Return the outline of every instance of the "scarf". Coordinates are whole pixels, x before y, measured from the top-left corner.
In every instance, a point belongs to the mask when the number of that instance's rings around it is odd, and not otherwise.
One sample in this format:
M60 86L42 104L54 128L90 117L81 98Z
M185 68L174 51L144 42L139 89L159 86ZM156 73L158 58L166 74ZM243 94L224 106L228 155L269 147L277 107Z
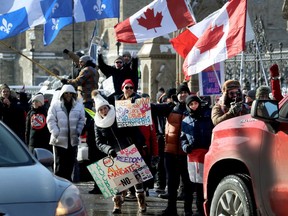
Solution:
M115 121L116 113L113 105L109 105L110 108L106 116L103 119L100 115L99 112L96 112L95 115L94 120L97 127L106 128L110 127Z

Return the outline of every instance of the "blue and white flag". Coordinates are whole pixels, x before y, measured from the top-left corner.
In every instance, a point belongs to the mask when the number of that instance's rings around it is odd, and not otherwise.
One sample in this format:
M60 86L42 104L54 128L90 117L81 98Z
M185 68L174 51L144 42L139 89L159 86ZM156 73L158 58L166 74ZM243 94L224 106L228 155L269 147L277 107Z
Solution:
M72 24L72 17L62 17L60 18L51 18L44 26L44 35L43 40L44 46L48 45L53 42L56 37L61 29L68 25Z
M87 22L85 21L99 20L107 18L119 18L119 0L74 0L74 23ZM55 19L51 18L44 26L44 31L43 42L45 46L46 46L53 42L56 37L61 29L68 25L72 24L73 22L72 18L72 14L65 17L64 14L61 18L59 15L61 12L58 11L58 8L54 8L56 9L52 11L51 17L60 17ZM62 0L60 4L65 4L66 9L71 7L72 12L72 0ZM57 15L53 15L54 13L58 13ZM66 12L67 14L67 9Z
M75 21L76 23L94 20L99 20L107 18L118 18L119 16L119 0L75 0L74 5L74 15Z
M56 0L0 0L0 40L2 40L16 35L27 30L28 29L35 26L46 23L46 19L50 16L53 6L54 7Z

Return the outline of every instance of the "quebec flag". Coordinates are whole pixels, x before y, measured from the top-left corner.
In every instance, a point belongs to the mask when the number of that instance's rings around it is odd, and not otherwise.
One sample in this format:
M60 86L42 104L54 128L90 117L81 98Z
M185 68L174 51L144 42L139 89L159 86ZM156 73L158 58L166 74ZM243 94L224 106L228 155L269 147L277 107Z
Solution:
M62 28L73 23L77 23L95 20L99 20L107 18L119 18L119 0L74 0L74 15L72 15L72 0L58 0L60 4L64 5L65 10L64 10L63 14L66 13L66 16L58 16L62 13L60 10L61 6L52 11L51 17L48 21L44 26L44 34L43 41L45 46L46 46L52 43ZM70 15L67 8L71 8ZM74 20L71 18L74 17Z
M45 24L50 15L55 4L56 0L6 0L4 4L4 0L0 6L0 40L15 36L20 33L25 31L30 28L41 24Z

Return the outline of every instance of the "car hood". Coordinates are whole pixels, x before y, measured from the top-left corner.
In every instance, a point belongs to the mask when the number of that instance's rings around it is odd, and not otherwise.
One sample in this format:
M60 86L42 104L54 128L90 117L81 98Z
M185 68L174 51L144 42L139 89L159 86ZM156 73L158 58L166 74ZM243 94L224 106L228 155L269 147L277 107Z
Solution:
M41 164L37 162L31 166L11 167L0 167L0 177L1 181L0 186L0 206L3 204L21 203L46 202L58 202L62 194L65 190L71 183L61 178L57 177Z
M223 131L227 132L234 131L237 133L239 129L249 129L247 130L254 129L258 129L267 131L269 130L265 122L263 122L252 117L251 116L250 114L240 116L231 118L232 119L228 119L216 125L213 130L214 134L216 132Z

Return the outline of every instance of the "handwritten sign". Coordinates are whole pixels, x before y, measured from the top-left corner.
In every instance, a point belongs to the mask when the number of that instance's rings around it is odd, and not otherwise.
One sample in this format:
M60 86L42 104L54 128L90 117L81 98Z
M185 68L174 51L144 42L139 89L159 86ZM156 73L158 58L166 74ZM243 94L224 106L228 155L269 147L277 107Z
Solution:
M148 98L140 98L135 100L135 103L131 103L131 101L129 100L116 100L115 102L116 114L116 119L118 127L126 127L137 126L148 125L152 125L151 108L150 103L150 99Z
M118 192L121 192L137 184L148 180L153 177L148 167L145 163L138 150L135 145L132 145L127 148L118 152L117 153L117 157L113 159L109 157L106 157L88 166L87 167L93 178L100 189L104 197L107 198L112 196Z
M222 93L221 90L221 83L225 82L224 81L224 67L223 63L218 63L214 65L214 69L213 67L210 67L199 73L199 86L200 94L201 96L218 95ZM214 70L215 68L215 72Z

